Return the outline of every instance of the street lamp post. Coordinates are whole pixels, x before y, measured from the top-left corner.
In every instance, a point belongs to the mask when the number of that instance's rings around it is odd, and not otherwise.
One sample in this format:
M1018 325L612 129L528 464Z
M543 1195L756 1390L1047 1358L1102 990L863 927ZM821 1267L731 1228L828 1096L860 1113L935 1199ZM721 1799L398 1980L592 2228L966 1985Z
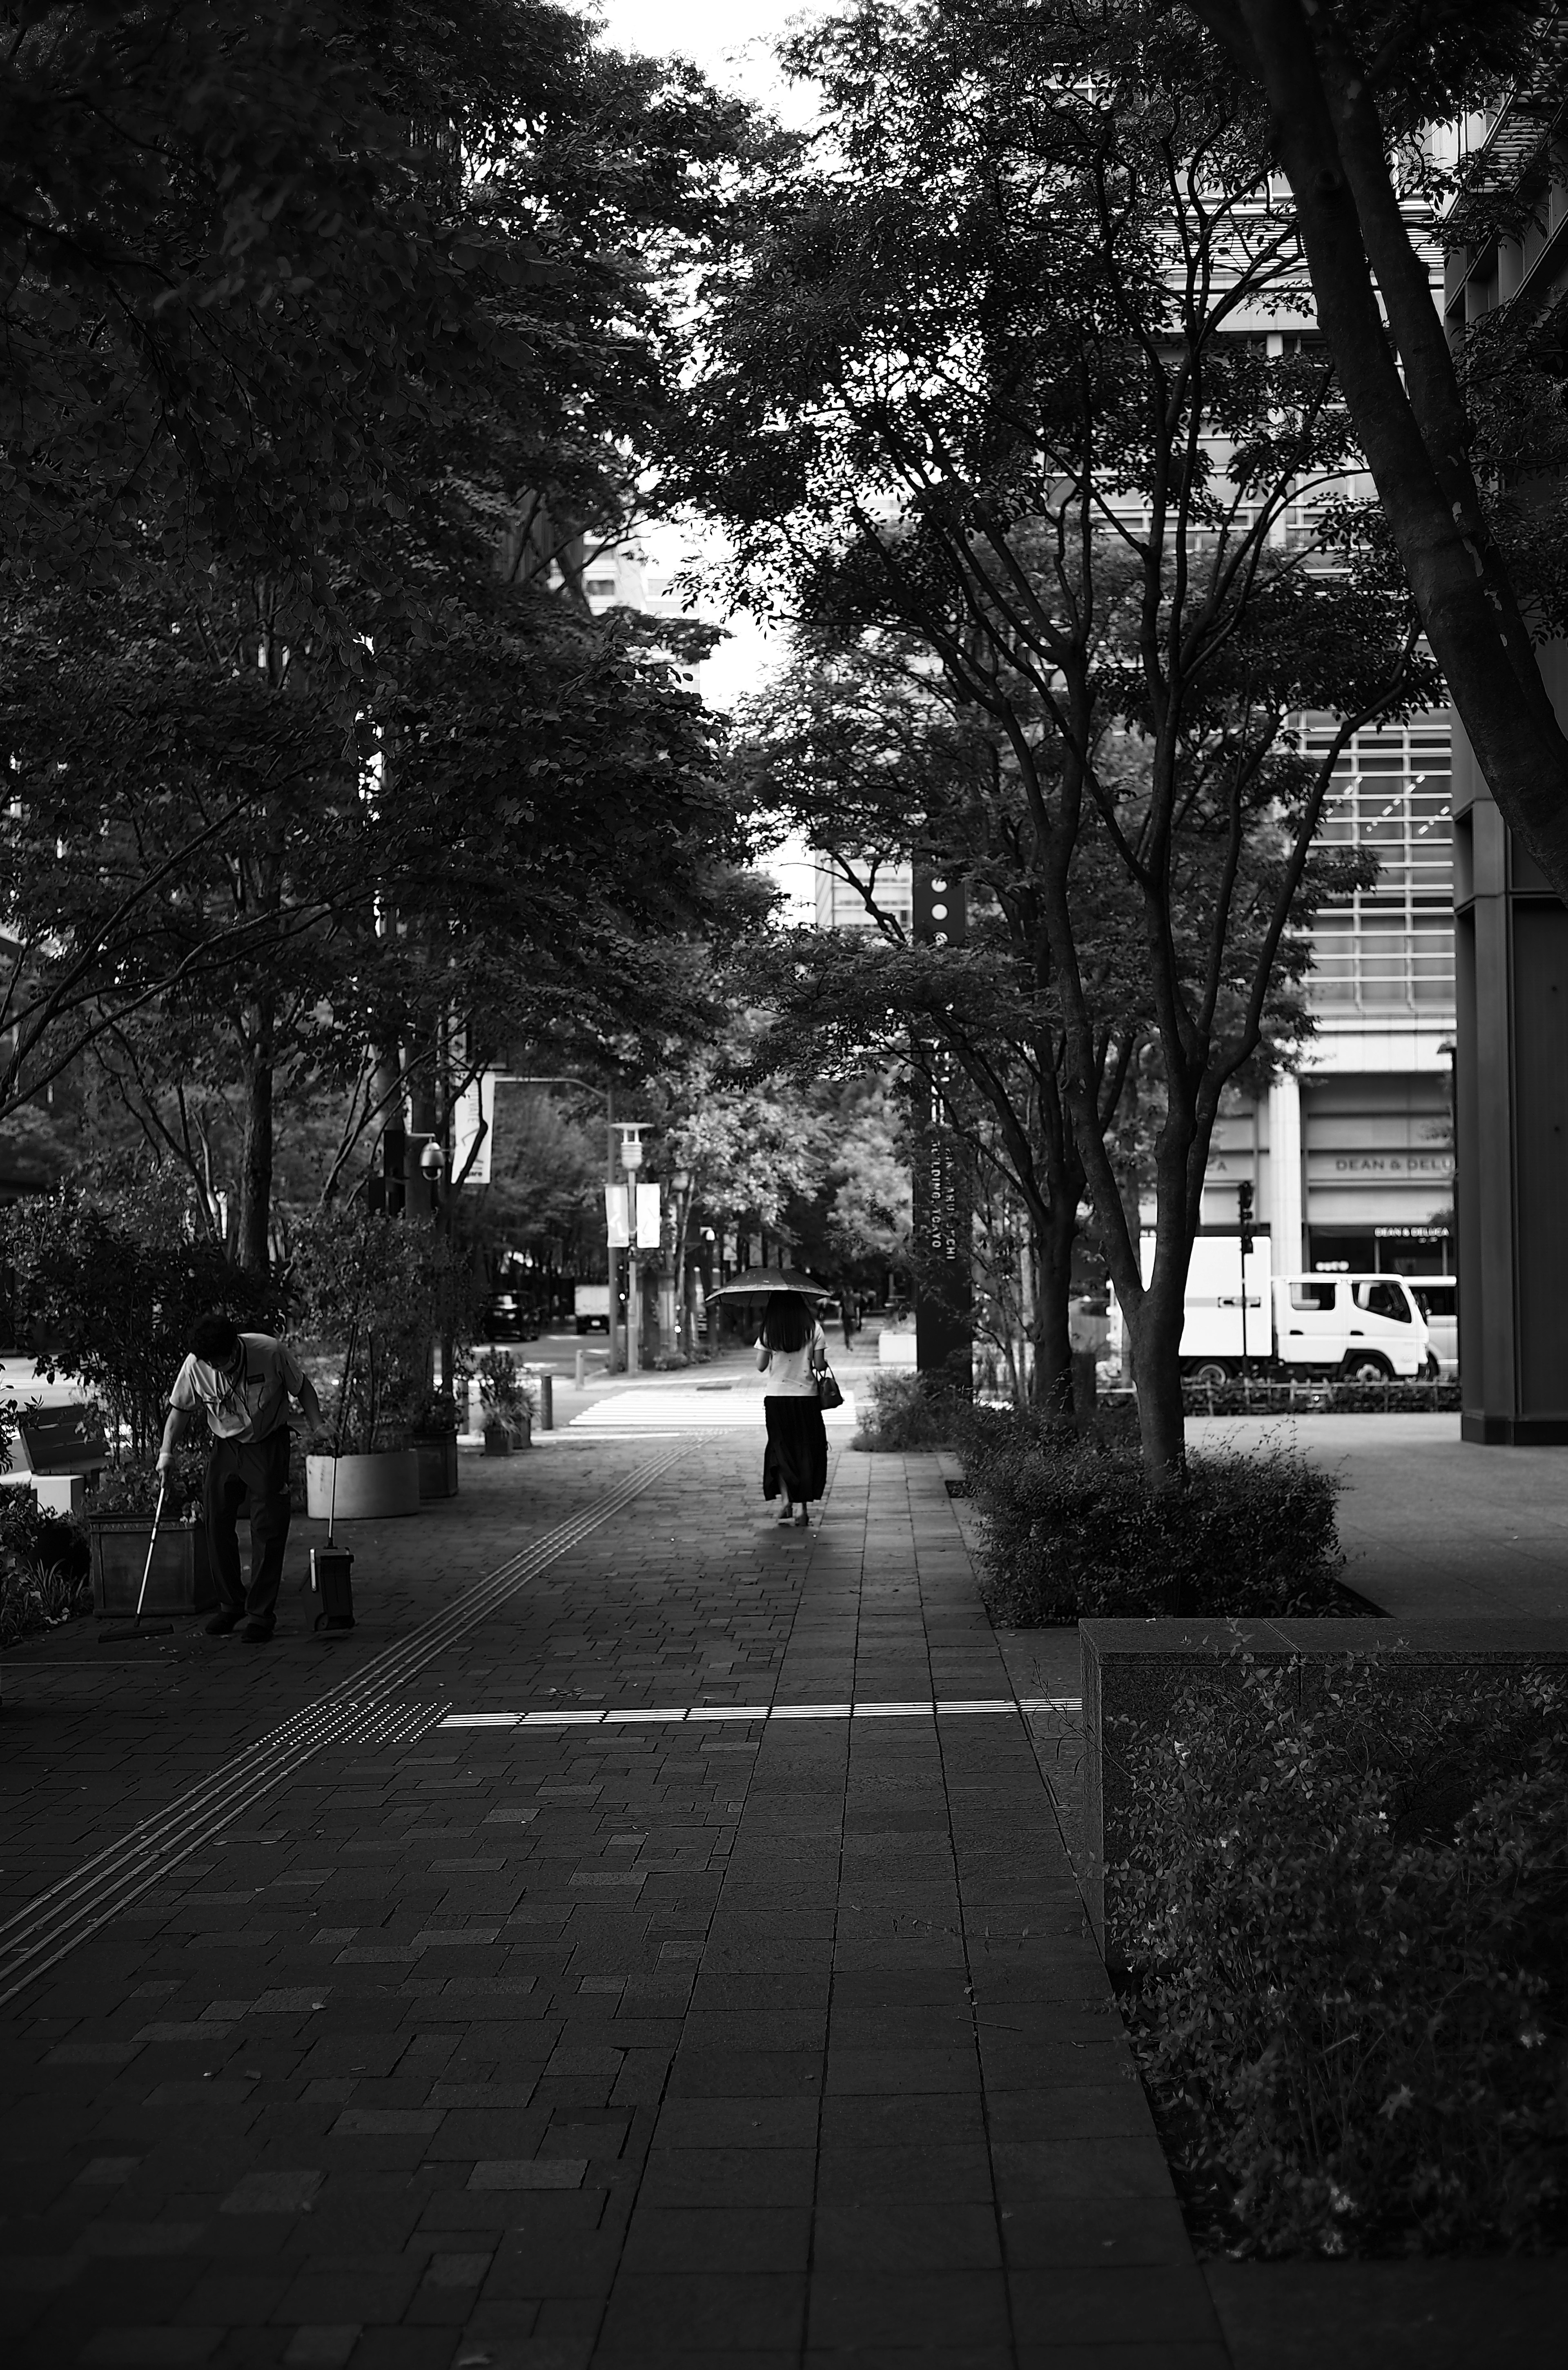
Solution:
M670 1173L670 1251L666 1273L662 1284L661 1309L662 1346L666 1355L673 1354L677 1345L689 1355L690 1345L685 1265L685 1252L690 1172L678 1166Z
M637 1175L644 1157L640 1132L629 1126L621 1127L619 1156L626 1180L628 1289L626 1371L631 1375L640 1369L640 1286L637 1220ZM612 1305L616 1296L612 1289Z

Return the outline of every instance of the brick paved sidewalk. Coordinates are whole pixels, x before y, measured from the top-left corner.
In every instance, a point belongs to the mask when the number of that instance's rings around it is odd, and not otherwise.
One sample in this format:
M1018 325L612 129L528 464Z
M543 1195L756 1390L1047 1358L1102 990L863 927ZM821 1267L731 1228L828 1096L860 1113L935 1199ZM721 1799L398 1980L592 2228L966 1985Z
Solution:
M464 1473L464 1499L372 1541L382 1589L346 1660L301 1639L259 1655L179 1639L173 1654L94 1661L90 1641L51 1642L10 1661L0 1740L9 1907L187 1793L147 1859L112 1854L67 1914L106 1922L15 1996L6 2010L3 2326L17 2370L72 2364L352 2364L354 2370L658 2370L661 2364L928 2364L946 2370L1225 2370L1228 2362L1081 1914L1025 1720L1016 1712L887 1708L999 1701L1011 1692L935 1461L836 1455L822 1526L805 1536L764 1519L754 1442L733 1436L669 1447L602 1443ZM237 1815L232 1778L203 1796L196 1781L234 1756L261 1794ZM579 1715L559 1725L443 1726L481 1713ZM618 1484L658 1465L635 1498L586 1529ZM776 1717L606 1719L698 1708Z

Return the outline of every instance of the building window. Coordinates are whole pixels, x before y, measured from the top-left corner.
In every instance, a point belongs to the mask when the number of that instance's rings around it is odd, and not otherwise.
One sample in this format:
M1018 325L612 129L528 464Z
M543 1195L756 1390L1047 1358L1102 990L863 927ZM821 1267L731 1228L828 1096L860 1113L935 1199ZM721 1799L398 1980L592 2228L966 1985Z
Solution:
M1327 1010L1450 1007L1454 998L1449 733L1446 723L1422 721L1362 733L1336 766L1320 834L1322 844L1367 847L1378 859L1378 876L1374 887L1320 913L1313 931L1312 1003ZM1308 755L1322 751L1332 738L1331 728L1304 726L1300 744Z

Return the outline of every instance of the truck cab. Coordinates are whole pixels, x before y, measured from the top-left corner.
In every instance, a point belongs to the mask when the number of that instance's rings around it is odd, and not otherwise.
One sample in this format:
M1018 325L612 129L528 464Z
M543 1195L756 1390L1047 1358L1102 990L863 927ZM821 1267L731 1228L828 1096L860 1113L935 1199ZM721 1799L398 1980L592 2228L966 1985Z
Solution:
M1406 1280L1397 1275L1314 1273L1276 1277L1274 1281L1275 1353L1282 1366L1366 1381L1418 1378L1427 1372L1430 1347L1425 1321Z
M1459 1369L1458 1296L1457 1278L1449 1276L1416 1276L1409 1279L1409 1288L1427 1325L1431 1351L1437 1363L1438 1372L1443 1379L1457 1378Z

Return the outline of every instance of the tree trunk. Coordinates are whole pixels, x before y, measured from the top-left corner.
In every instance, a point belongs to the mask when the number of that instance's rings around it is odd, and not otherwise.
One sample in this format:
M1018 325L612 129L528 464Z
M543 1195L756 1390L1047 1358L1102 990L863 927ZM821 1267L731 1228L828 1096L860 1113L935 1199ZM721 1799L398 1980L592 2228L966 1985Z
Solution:
M1320 328L1328 340L1360 446L1374 479L1432 648L1493 799L1507 823L1564 900L1568 902L1568 742L1546 690L1505 568L1484 523L1467 455L1454 450L1453 419L1464 409L1450 365L1440 361L1433 325L1417 317L1411 282L1412 258L1378 140L1368 143L1366 94L1353 80L1341 94L1340 126L1300 0L1241 0L1235 14L1227 0L1194 0L1195 8L1265 93L1280 163L1292 187ZM1402 383L1372 285L1373 262L1411 382Z
M274 1155L274 1115L273 1109L276 997L266 990L254 1001L248 1013L245 1072L245 1121L241 1163L237 1241L238 1265L247 1272L264 1278L270 1271L270 1230Z
M1185 1438L1179 1349L1184 1320L1184 1289L1171 1290L1172 1277L1153 1278L1136 1307L1123 1310L1131 1343L1144 1469L1151 1490L1161 1495L1180 1490L1185 1483Z
M1045 1415L1070 1418L1074 1405L1072 1359L1069 1327L1069 1307L1072 1251L1078 1230L1076 1206L1067 1207L1059 1197L1035 1229L1037 1293L1032 1327L1033 1352L1032 1401Z

